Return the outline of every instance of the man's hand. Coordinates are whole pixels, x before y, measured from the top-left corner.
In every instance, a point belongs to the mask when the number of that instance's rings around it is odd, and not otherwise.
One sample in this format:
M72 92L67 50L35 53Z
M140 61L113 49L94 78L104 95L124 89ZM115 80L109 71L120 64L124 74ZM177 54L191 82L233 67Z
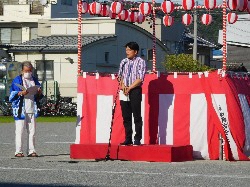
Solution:
M27 90L23 90L23 91L18 92L18 96L23 96L28 94L29 92Z
M124 93L124 95L128 96L129 94L130 88L129 87L125 87L123 91Z

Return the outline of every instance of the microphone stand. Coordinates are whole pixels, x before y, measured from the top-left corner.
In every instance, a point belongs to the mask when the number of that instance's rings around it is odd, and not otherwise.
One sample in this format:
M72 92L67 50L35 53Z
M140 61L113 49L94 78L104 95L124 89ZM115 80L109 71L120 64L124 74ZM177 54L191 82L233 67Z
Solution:
M105 161L112 160L110 157L111 140L113 126L114 118L115 111L117 98L118 98L120 87L119 89L119 85L118 83L118 87L115 98L112 108L112 116L110 129L110 133L108 147L107 153L105 157Z

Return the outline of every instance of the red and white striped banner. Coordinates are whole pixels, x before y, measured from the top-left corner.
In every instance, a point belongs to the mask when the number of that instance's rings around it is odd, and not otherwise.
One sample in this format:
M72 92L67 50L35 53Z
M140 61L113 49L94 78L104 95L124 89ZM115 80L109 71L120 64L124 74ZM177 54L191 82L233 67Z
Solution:
M246 153L250 151L250 79L242 78L232 78L226 74L225 79L220 80L217 73L210 73L207 77L198 74L182 75L161 75L158 79L156 74L147 74L144 81L143 88L142 106L143 132L142 144L149 144L186 145L192 145L194 150L193 154L195 158L201 158L215 160L219 158L219 132L226 139L225 148L226 160L248 160ZM108 143L112 116L112 108L115 96L118 86L117 80L110 77L99 77L87 75L85 78L81 77L78 78L78 118L79 122L76 131L76 143L85 144ZM117 101L112 132L111 144L118 144L124 141L125 135L121 111L119 101Z

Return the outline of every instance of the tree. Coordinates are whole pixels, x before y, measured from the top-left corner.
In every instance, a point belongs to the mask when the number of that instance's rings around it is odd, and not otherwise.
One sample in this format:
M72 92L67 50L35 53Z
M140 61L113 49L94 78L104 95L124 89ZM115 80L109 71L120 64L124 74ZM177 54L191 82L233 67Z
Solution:
M164 68L165 66L166 71L171 72L200 72L212 70L211 68L205 65L200 65L202 64L198 61L193 59L192 55L188 54L180 54L178 55L166 55L165 57L165 61L163 62Z

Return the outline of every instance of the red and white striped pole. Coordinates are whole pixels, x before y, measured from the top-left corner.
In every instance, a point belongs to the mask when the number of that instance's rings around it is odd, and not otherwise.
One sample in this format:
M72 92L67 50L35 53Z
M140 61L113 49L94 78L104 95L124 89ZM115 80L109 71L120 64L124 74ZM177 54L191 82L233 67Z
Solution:
M81 73L81 56L82 40L82 32L81 34L82 28L82 16L81 18L82 14L82 0L79 0L78 3L78 61L77 74L80 75Z
M226 30L227 18L226 7L227 9L227 4L226 0L223 0L223 68L221 69L226 70L227 66L227 47L226 34Z
M156 72L156 41L155 26L155 20L156 16L155 11L156 9L155 4L155 0L152 0L152 6L153 22L153 26L152 24L153 30L153 62L152 71L155 72Z

